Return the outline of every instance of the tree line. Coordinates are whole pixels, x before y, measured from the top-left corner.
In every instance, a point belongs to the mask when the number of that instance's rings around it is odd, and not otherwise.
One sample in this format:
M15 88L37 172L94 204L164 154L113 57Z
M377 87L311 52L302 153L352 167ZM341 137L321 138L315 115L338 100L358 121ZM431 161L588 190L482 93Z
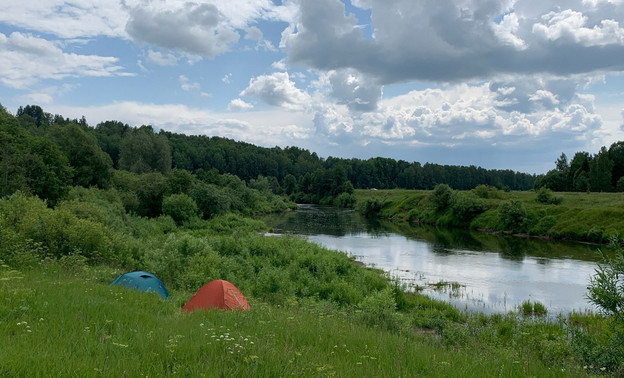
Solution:
M0 194L5 195L19 189L29 191L52 203L62 196L67 185L105 188L118 185L125 172L141 175L158 173L166 177L173 170L187 172L197 178L202 177L213 185L215 176L230 175L236 177L247 187L261 191L266 190L278 195L284 195L297 202L318 203L340 206L353 206L353 188L404 189L432 189L439 184L447 184L454 189L467 190L483 184L501 189L524 190L532 189L538 176L507 170L490 170L473 166L456 166L414 162L379 157L367 159L320 158L316 153L295 146L267 148L216 136L185 135L162 130L157 132L149 125L134 127L118 121L106 121L91 127L84 118L71 119L45 112L39 105L28 105L19 108L14 116L1 107L2 160L0 167L4 179L0 185Z
M582 192L624 192L624 141L619 141L612 144L608 150L604 145L596 154L591 155L583 151L575 153L571 161L568 161L567 155L563 152L555 162L555 168L551 170L545 175L538 178L535 183L535 189L545 187L555 191Z

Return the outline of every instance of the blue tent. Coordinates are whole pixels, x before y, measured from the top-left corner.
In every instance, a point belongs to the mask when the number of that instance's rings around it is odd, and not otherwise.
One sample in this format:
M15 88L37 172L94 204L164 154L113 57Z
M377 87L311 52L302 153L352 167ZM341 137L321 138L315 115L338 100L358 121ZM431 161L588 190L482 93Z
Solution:
M128 288L149 292L156 292L165 300L169 295L163 283L156 277L152 274L142 271L131 272L126 273L116 278L110 285L119 285Z

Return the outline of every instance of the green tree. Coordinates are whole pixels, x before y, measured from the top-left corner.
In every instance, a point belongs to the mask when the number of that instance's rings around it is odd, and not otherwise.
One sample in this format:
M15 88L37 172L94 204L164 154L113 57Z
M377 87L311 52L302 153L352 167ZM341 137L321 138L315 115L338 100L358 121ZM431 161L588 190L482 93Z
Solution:
M521 231L527 216L527 214L523 204L520 201L514 200L503 203L500 205L498 210L499 220L504 230L513 231Z
M139 205L137 211L138 215L150 217L156 217L161 214L163 198L167 190L167 182L165 177L160 173L153 173L141 174L136 182L136 187L132 189L139 201Z
M231 201L230 197L226 195L222 189L212 184L207 184L199 181L191 191L191 195L198 206L199 211L201 211L205 219L208 219L214 216L228 212L231 207Z
M49 140L29 134L19 125L17 120L0 105L0 196L5 196L20 191L36 195L40 198L47 200L50 205L54 205L67 191L70 183L71 169L66 158L55 144Z
M162 213L171 217L179 225L197 216L198 212L198 207L194 200L189 196L183 193L179 194L173 194L163 199L162 206Z
M601 192L609 192L613 191L612 178L612 171L615 163L610 158L607 149L603 146L598 154L594 156L590 163L589 181L592 191Z
M435 186L432 194L432 198L437 210L441 211L447 208L451 203L452 196L453 192L449 185L445 184L439 184Z
M588 191L590 187L589 188L589 184L590 158L589 153L585 152L577 152L574 156L570 164L569 175L569 180L571 183L571 190L579 192Z
M195 179L192 173L186 170L182 169L172 169L167 175L168 192L173 194L186 193L190 193L191 190L194 183Z
M170 172L172 159L169 143L166 137L155 134L150 126L143 126L135 130L123 139L120 147L119 168L137 173L159 172L163 174Z
M97 186L101 188L107 188L110 184L112 164L111 158L99 148L96 137L87 132L80 126L74 123L65 125L61 126L56 125L51 127L48 134L64 153L73 169L72 179L73 185L86 187L93 186Z

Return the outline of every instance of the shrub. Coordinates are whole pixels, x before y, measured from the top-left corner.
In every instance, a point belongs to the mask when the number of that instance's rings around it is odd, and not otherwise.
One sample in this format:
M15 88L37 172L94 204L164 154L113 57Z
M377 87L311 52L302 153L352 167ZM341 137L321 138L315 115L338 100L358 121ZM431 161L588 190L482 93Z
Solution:
M618 238L611 238L610 247L614 249L614 253L613 257L608 257L600 251L602 259L595 270L595 274L590 279L588 290L587 298L599 308L606 315L613 316L624 324L624 250L620 244Z
M432 194L432 198L437 210L444 210L450 205L452 196L452 189L446 184L438 184L434 189Z
M374 217L380 212L384 205L385 204L378 199L373 199L369 198L364 201L358 204L358 211L362 214L367 217Z
M380 327L391 330L399 329L401 325L401 314L396 311L397 306L392 292L389 288L384 290L375 292L366 297L359 305L361 312L358 313L361 321L370 326L376 327Z
M499 221L502 226L504 230L515 231L520 231L527 217L527 213L522 203L516 200L512 200L501 204L498 210L499 217Z
M179 225L186 221L190 220L192 218L197 216L198 212L198 208L196 203L192 198L185 194L173 194L163 199L162 208L163 215L171 216L178 226Z
M616 186L616 191L619 192L624 192L624 176L618 179Z
M538 202L546 204L552 204L556 205L561 203L563 198L559 197L555 197L553 194L552 190L549 189L545 187L543 187L538 190L536 200Z
M353 194L349 194L349 193L344 192L336 196L333 200L333 206L335 207L346 208L353 208L356 202L355 196Z
M477 197L485 199L499 199L503 198L503 193L495 187L490 186L481 184L475 187L472 191ZM510 190L504 190L507 192Z
M469 192L465 193L461 192L453 193L451 207L453 212L457 218L463 221L469 221L477 215L486 210L485 200Z

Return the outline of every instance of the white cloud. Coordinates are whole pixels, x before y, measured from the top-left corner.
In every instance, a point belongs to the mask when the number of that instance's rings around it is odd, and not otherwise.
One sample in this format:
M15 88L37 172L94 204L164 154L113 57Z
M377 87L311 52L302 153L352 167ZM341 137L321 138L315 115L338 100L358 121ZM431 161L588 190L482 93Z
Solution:
M181 88L185 91L198 90L198 92L201 88L200 84L196 82L190 82L188 78L184 75L180 75L178 78Z
M24 88L46 79L60 80L69 77L105 77L127 75L121 66L117 65L118 59L114 57L108 57L93 55L81 55L73 53L65 53L54 43L47 40L30 35L17 32L13 32L8 37L0 32L0 82L8 87L15 88Z
M517 36L519 28L519 21L517 16L515 13L511 13L504 16L501 22L497 24L493 22L492 27L495 34L500 40L503 44L508 45L513 47L517 50L523 50L527 48L526 42Z
M599 25L596 25L591 28L586 27L588 18L580 12L569 9L560 12L551 12L543 16L542 19L545 23L537 23L533 25L533 32L538 36L543 39L552 41L561 40L586 46L601 46L613 44L624 45L624 29L620 28L618 21L610 19L601 20Z
M178 58L174 55L169 53L165 54L158 51L155 51L150 49L147 54L147 58L152 62L160 66L172 66L178 63Z
M296 88L295 83L291 81L287 72L280 72L269 75L262 75L251 79L247 88L240 93L241 96L253 96L268 104L294 110L301 110L306 108L310 102L310 96L306 93Z
M221 79L222 82L228 84L230 83L230 78L232 77L232 73L227 73L229 74L224 75Z
M236 98L231 101L228 105L228 110L241 111L249 110L253 108L252 104L246 102L239 98Z

